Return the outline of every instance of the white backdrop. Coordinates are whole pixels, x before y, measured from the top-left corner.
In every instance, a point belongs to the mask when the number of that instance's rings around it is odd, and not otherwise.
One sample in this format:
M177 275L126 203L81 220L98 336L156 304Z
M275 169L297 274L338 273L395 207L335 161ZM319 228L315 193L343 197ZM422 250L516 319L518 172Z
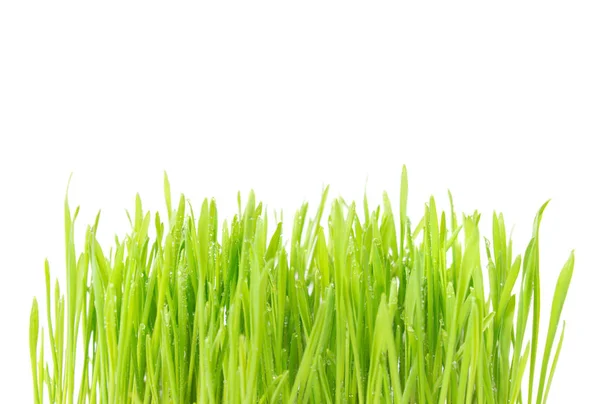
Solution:
M459 209L469 212L477 208L487 229L494 209L504 212L518 246L523 249L537 208L548 198L553 198L542 223L543 329L556 278L571 249L576 249L575 273L563 314L568 327L549 402L553 403L598 401L600 351L598 339L600 221L598 217L600 108L600 9L591 2L472 4L400 6L382 1L366 5L266 3L199 7L109 4L38 5L1 3L0 14L0 402L30 402L32 395L27 335L31 298L43 295L43 259L49 257L53 274L63 276L64 248L62 205L68 177L72 171L71 205L81 205L79 235L102 208L101 236L106 241L128 229L124 209L133 207L135 192L140 192L146 208L163 209L162 170L168 171L174 192L184 192L197 207L205 196L216 196L222 220L233 215L238 191L253 188L270 209L282 209L289 215L306 199L315 206L323 184L331 184L333 197L360 198L366 185L374 203L385 189L397 200L401 166L406 163L409 173L409 214L419 215L430 193L445 203L446 188L451 188Z

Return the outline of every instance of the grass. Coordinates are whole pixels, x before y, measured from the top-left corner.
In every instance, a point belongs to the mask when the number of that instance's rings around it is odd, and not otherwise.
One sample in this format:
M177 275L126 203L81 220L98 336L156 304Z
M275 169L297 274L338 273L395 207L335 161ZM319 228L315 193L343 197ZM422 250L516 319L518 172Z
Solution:
M182 196L175 204L165 175L166 222L144 210L138 195L130 231L107 252L95 238L98 220L86 230L84 250L76 253L74 224L78 214L65 202L66 294L57 281L52 289L49 264L45 262L47 329L40 329L38 302L33 300L30 325L30 348L35 402L68 403L265 403L269 402L444 403L546 403L564 337L564 323L556 343L562 309L573 271L574 257L571 253L556 283L545 343L540 342L540 308L539 229L545 203L535 217L532 237L523 255L514 255L502 214L493 214L491 240L485 240L486 274L481 263L480 214L457 216L449 193L451 210L440 214L432 197L424 207L424 215L415 227L407 216L407 174L402 169L399 223L385 194L383 206L370 211L365 197L360 215L356 204L335 199L326 219L327 187L314 217L309 217L306 203L295 214L290 239L284 242L281 221L269 232L267 214L251 192L243 210L238 196L239 213L220 226L215 201L204 200L197 217Z

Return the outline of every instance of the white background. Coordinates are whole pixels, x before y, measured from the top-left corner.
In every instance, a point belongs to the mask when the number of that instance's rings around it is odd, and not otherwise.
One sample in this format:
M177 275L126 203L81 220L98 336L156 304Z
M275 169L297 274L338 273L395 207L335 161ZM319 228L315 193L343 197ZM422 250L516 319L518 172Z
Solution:
M597 402L600 355L598 327L599 290L598 137L600 133L600 12L591 2L516 2L402 6L379 2L368 5L329 3L226 5L200 7L109 4L30 5L24 2L3 2L0 6L0 402L14 403L31 401L31 382L27 335L31 297L43 295L43 259L49 257L54 275L64 274L62 205L68 177L72 171L71 205L82 205L78 235L102 208L101 235L106 241L128 229L124 209L133 207L135 192L140 192L146 208L163 209L162 170L168 170L174 192L185 192L197 208L205 196L216 196L222 220L234 214L236 192L253 188L272 210L282 209L289 214L304 200L317 204L322 184L331 184L333 197L360 198L366 184L374 203L386 189L397 202L401 165L408 165L411 215L416 218L431 193L445 203L446 188L451 188L460 211L479 209L486 230L494 209L504 212L520 249L529 237L535 211L546 199L553 198L542 223L542 283L545 315L558 273L572 248L576 250L576 270L562 317L568 321L565 341L549 402Z

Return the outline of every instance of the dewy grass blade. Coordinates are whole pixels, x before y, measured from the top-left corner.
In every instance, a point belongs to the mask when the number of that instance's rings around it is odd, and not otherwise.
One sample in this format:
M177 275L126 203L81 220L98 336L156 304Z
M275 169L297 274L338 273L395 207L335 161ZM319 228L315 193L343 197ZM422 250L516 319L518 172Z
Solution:
M537 404L541 404L544 391L544 387L547 368L550 359L552 347L558 326L562 310L573 272L574 264L574 255L572 252L570 257L560 273L555 290L547 335L546 342L539 381L538 389ZM557 359L560 349L560 343L556 357ZM561 343L563 337L561 334Z
M31 311L30 318L30 327L29 336L30 352L32 371L33 382L34 390L34 398L36 403L41 402L39 387L38 378L43 376L38 374L37 351L38 340L39 330L39 313L37 299L34 298Z
M83 251L76 252L76 216L65 199L64 211L66 266L66 285L52 285L49 263L45 261L45 327L41 327L36 298L31 308L29 338L34 402L41 403L46 396L53 403L301 403L315 402L400 403L546 403L564 339L564 325L557 346L554 342L575 265L572 253L556 283L543 355L538 356L541 282L539 263L540 220L547 203L538 211L531 240L525 252L513 259L512 242L506 232L503 214L491 214L492 235L485 243L486 265L481 262L480 214L458 215L449 192L450 210L445 213L432 196L424 205L423 216L411 221L407 215L408 175L403 166L400 185L399 218L395 218L390 199L385 192L381 206L370 205L365 196L358 216L355 203L335 198L327 215L327 186L313 212L305 202L289 224L276 215L272 229L263 205L251 191L244 207L238 193L238 209L230 219L219 225L215 200L205 199L194 214L195 205L182 196L174 201L166 172L163 180L166 216L144 211L140 195L136 195L134 210L127 214L132 228L110 248L96 240L99 218L86 230ZM520 383L529 366L529 383L522 388ZM44 340L51 352L44 357Z

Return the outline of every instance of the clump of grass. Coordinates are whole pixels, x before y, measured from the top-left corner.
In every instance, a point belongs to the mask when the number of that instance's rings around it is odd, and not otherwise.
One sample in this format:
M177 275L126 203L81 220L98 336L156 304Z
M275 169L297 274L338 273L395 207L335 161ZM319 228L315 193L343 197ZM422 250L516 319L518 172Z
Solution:
M451 211L439 214L433 197L425 206L424 215L414 228L407 216L407 176L402 170L399 222L385 193L383 206L370 211L365 197L362 220L355 204L334 199L328 219L322 218L326 207L327 187L314 217L308 217L308 204L301 205L292 224L289 243L283 241L281 221L269 232L267 214L251 192L243 211L238 197L239 213L220 227L215 201L204 200L197 217L182 196L173 206L168 180L165 175L166 222L144 210L138 195L130 233L116 242L108 254L95 238L98 220L86 229L84 250L75 251L74 214L65 201L66 294L57 282L52 293L48 262L45 266L47 330L39 330L38 302L34 299L30 324L30 348L35 402L70 403L239 403L317 402L398 403L545 403L563 342L564 324L556 347L555 343L561 313L575 262L572 253L557 280L544 349L540 350L540 308L539 229L545 203L535 217L532 238L523 255L514 256L502 214L492 216L493 236L484 245L488 263L485 275L480 258L479 214L458 217L450 200ZM155 237L149 238L150 225L155 227ZM521 385L526 370L528 385ZM44 335L49 343L44 352Z

